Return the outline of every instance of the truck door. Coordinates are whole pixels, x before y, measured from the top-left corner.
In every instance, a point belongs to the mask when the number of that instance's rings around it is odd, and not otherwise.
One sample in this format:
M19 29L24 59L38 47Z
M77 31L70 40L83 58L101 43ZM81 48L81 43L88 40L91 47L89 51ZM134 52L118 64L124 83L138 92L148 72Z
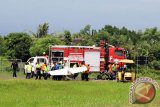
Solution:
M85 51L84 56L84 60L86 64L90 64L90 69L91 67L90 71L97 72L95 71L100 71L100 52L98 51Z

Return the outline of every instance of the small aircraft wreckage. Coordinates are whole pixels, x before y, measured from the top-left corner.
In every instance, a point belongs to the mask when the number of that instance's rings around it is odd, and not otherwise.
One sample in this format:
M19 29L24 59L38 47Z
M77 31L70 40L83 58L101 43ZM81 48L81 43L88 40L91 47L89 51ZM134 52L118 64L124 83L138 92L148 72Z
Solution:
M85 72L87 69L88 68L84 65L83 65L80 67L72 67L71 69L70 64L70 62L67 62L65 67L64 65L64 68L56 70L50 71L49 72L50 75L53 76L60 76L67 77L63 79L75 79L78 75L78 73Z

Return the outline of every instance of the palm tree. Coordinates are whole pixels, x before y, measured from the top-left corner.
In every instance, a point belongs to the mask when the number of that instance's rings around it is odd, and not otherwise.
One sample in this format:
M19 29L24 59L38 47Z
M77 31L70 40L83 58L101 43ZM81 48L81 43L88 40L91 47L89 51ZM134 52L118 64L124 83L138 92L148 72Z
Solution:
M37 32L35 33L31 31L28 32L31 33L32 36L36 38L40 38L45 36L48 35L49 25L48 23L43 23L45 24L40 24L38 27Z
M48 34L49 26L49 24L47 23L46 23L39 25L36 35L38 39L39 38L45 36Z

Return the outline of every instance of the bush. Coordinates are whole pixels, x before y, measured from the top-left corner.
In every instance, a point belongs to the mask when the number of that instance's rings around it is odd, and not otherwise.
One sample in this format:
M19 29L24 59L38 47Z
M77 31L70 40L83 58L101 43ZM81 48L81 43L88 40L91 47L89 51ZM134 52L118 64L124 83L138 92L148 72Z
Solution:
M155 60L151 62L152 69L153 68L157 70L160 70L160 61L157 61Z
M160 72L154 69L148 68L147 68L143 66L144 67L139 68L138 72L137 73L137 78L142 77L149 77L153 79L160 79Z

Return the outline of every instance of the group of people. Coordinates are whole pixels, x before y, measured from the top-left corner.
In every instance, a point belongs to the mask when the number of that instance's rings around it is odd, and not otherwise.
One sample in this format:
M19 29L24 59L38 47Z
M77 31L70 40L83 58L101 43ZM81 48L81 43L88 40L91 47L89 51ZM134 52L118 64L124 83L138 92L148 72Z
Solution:
M51 71L58 70L64 68L64 63L63 65L62 61L58 61L60 62L54 62L51 66ZM52 76L52 79L55 80L61 80L63 77L63 75L58 75L56 76Z
M113 63L109 63L108 66L108 70L107 68L108 72L109 76L110 74L111 79L115 79L114 78L117 74L118 71L123 71L123 73L126 71L127 67L127 65L123 63L120 63L120 64L117 62Z
M26 75L26 79L29 79L35 77L33 76L37 77L34 79L38 80L37 79L41 80L42 76L44 79L44 81L45 79L46 81L49 76L48 71L49 73L50 67L45 63L44 62L41 66L38 61L35 66L28 63L26 63L25 69L26 73L25 71Z
M115 79L114 78L117 74L118 70L119 72L120 67L118 63L109 63L108 66L108 75L110 75L111 79Z
M89 80L88 75L90 71L90 67L89 63L88 65L84 63L86 62L82 61L83 62L79 64L75 64L74 63L73 68L78 67L86 67L87 69L87 70L82 72L81 75L81 79L84 80L88 81ZM65 65L62 61L54 63L53 64L51 68L51 71L55 72L53 71L55 70L62 69L66 66ZM52 76L52 79L55 80L61 80L63 77L63 75L59 75L57 76ZM75 77L76 74L74 74L73 77L74 80L76 76Z
M39 62L37 62L35 66L27 62L25 66L25 70L26 78L27 79L33 78L35 76L36 81L37 79L41 80L43 77L45 81L46 80L49 78L50 78L50 76L49 71L53 71L56 70L63 69L65 65L62 62L62 61L59 62L53 63L50 68L50 66L49 66L45 63L44 62L41 66ZM85 80L87 81L89 80L88 76L90 71L90 66L89 64L85 64L85 63L83 60L82 63L77 66L72 66L75 67L86 67L87 69L87 70L82 72L81 75L81 80ZM17 77L16 73L18 69L18 64L15 60L14 62L12 62L11 66L13 69L13 77ZM63 77L63 75L59 75L57 76L52 76L52 79L55 80L61 80Z

